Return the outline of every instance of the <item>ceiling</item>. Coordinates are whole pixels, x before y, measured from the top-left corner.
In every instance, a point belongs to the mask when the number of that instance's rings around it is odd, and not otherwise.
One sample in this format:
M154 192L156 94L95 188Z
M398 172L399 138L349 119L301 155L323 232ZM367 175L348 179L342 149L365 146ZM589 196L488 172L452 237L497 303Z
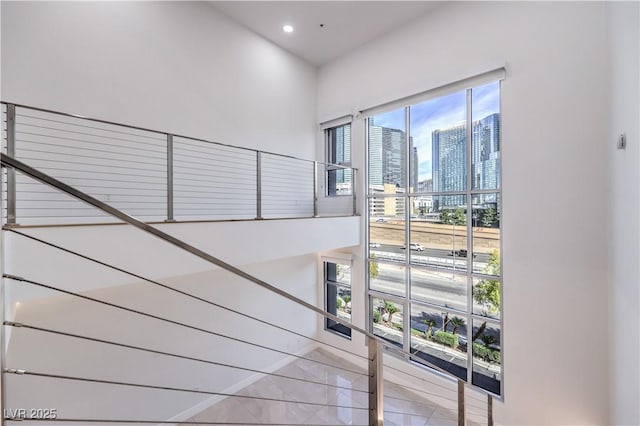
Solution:
M317 66L325 64L365 43L374 39L432 10L442 3L437 1L211 1L211 5L237 22L294 54ZM282 28L286 24L294 26L293 33L285 33Z

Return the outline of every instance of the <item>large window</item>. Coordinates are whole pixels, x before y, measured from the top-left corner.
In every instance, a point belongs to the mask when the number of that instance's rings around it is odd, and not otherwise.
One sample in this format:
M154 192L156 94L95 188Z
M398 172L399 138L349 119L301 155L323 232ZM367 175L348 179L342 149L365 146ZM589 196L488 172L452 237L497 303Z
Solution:
M373 333L454 374L464 380L498 395L502 394L501 244L500 135L500 81L458 91L367 117L369 226L368 239L370 327Z
M325 287L325 308L327 312L336 316L341 319L351 322L351 265L346 263L337 263L326 261L324 263ZM327 318L325 324L325 328L347 338L351 338L351 329L333 320Z
M326 151L326 162L333 165L351 167L351 123L325 129ZM351 195L352 189L352 170L338 167L327 166L326 173L326 196L347 195Z

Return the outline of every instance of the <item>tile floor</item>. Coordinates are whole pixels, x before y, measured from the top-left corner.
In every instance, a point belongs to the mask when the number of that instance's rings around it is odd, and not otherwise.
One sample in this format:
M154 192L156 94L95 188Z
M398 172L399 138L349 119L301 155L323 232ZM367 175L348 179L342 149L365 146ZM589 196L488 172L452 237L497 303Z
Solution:
M187 421L242 424L307 425L368 425L368 411L367 377L364 369L348 362L322 349L317 349L304 356L313 360L342 367L338 368L299 358L274 373L321 383L316 384L274 376L266 376L237 393L238 397L228 397ZM384 424L392 426L457 426L457 414L452 409L456 402L435 396L434 400L440 400L442 404L426 399L421 395L385 381ZM481 419L479 411L474 418L470 412L468 426L479 426ZM257 397L266 399L252 399L246 397ZM292 402L282 402L276 400L286 400Z

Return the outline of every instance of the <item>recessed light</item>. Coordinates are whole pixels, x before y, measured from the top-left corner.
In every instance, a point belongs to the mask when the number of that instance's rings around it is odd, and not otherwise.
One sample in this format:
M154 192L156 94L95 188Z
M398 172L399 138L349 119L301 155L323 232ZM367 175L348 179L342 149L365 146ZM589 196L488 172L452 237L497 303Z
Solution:
M293 26L289 25L284 25L283 27L283 31L289 33L293 32L294 30Z

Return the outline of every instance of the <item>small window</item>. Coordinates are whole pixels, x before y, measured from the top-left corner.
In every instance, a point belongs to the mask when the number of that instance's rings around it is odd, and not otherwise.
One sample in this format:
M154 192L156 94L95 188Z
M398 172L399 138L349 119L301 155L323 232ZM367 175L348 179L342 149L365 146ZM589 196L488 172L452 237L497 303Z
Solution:
M324 261L325 289L325 308L326 312L334 315L346 321L351 322L351 265ZM345 337L351 338L351 329L333 320L327 318L325 322L325 328Z
M325 129L325 136L327 148L326 153L326 161L327 165L326 172L326 196L352 195L352 170L343 167L351 167L351 124L342 125Z

